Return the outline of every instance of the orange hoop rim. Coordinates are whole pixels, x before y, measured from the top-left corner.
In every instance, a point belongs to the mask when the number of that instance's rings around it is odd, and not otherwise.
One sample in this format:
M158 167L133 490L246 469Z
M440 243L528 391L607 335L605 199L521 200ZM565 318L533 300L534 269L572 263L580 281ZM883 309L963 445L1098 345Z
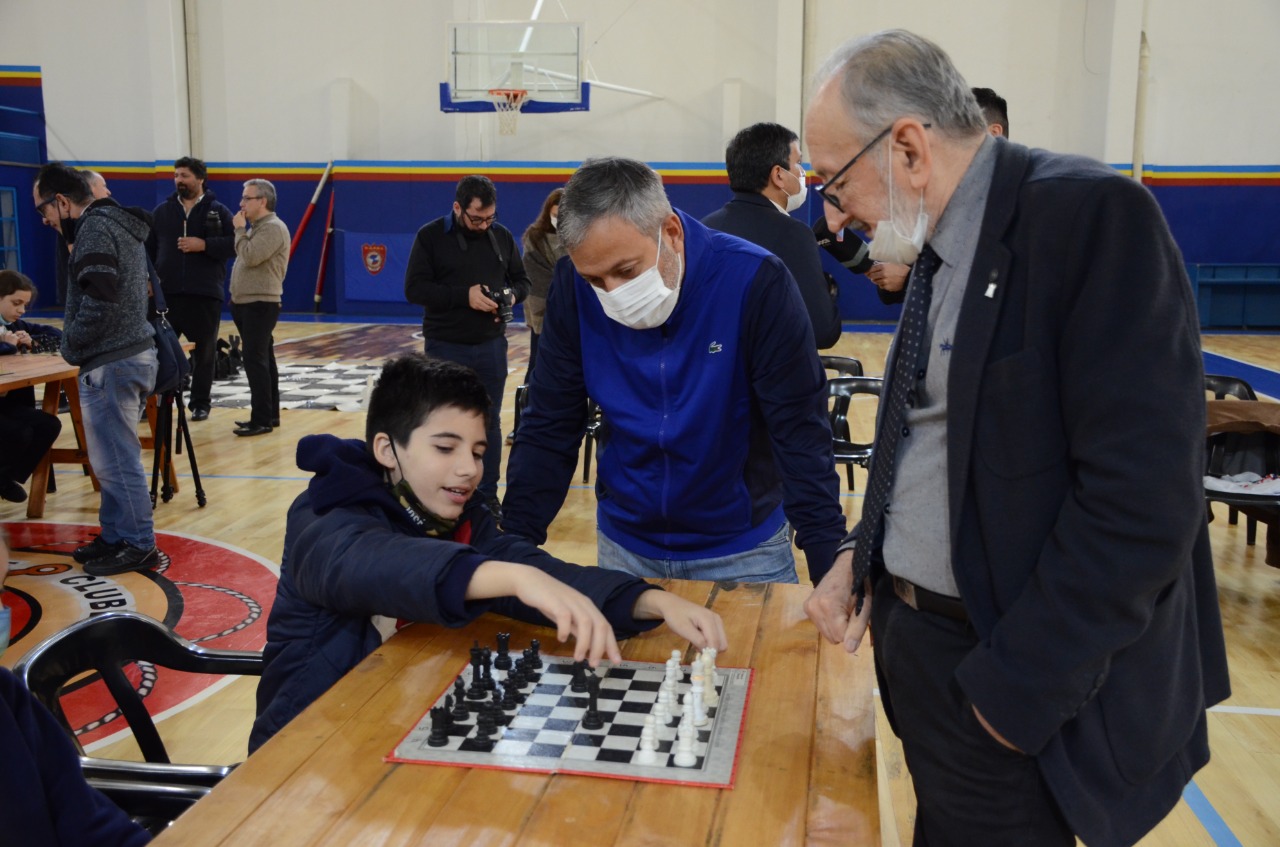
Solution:
M494 99L496 105L500 100L509 108L518 108L527 98L529 93L527 89L516 89L496 88L488 90L488 94Z

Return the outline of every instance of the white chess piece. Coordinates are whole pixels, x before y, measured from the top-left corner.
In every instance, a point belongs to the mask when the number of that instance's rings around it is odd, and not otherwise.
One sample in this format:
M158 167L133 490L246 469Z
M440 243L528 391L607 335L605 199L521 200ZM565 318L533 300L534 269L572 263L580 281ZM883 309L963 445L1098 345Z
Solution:
M704 649L702 655L705 683L704 702L707 707L718 707L719 698L717 688L716 660L717 652L715 648L709 647Z
M694 726L701 727L708 723L708 718L703 700L704 692L703 678L701 672L701 664L697 662L695 666L699 672L693 675L690 696L690 703L689 710L693 713L692 721Z
M639 747L635 761L641 765L651 765L657 763L657 752L656 724L653 714L646 716L640 736Z
M665 726L671 717L670 708L670 694L665 685L659 689L656 705L651 712L651 715L659 726Z
M682 719L677 732L678 739L675 745L675 752L673 763L679 767L694 767L697 762L694 744L694 728L690 717L691 711L686 709L686 717Z
M682 714L681 710L676 676L669 671L661 686L668 692L669 706L669 712L671 717L679 718Z

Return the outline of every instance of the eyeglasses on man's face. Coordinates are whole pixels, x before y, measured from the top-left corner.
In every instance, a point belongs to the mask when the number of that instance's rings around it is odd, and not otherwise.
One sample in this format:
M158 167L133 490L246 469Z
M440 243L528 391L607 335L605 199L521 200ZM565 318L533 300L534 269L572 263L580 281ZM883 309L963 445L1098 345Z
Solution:
M497 217L496 211L494 214L484 217L472 215L469 211L463 211L463 214L468 222L472 227L480 227L490 225L496 221Z
M240 202L242 205L250 201L257 200L261 200L265 199L262 195L254 196L246 196L241 197Z
M55 202L57 198L55 194L54 196L47 198L43 200L35 206L35 210L40 216L44 217L44 209L50 204Z
M850 170L857 161L892 130L893 123L879 133L828 180L822 185L815 188L816 193L827 203L842 213L845 211L835 193L841 190L844 175ZM927 129L931 128L931 123L924 123L923 128Z

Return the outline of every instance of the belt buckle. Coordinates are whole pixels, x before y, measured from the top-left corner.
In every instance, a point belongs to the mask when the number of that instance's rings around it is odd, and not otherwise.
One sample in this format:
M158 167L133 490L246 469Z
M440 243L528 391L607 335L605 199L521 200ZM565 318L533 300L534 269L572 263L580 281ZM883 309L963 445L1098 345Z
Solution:
M900 599L912 608L918 611L919 609L916 598L915 585L906 579L897 576L893 576L893 581L896 593Z

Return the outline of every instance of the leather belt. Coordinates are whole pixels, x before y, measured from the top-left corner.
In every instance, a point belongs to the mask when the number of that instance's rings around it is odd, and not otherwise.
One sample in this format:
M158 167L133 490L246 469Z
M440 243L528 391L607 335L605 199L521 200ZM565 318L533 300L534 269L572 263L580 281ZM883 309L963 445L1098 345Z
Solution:
M894 592L902 601L915 610L935 614L962 622L968 622L968 616L962 600L937 593L919 586L899 576L891 575Z

